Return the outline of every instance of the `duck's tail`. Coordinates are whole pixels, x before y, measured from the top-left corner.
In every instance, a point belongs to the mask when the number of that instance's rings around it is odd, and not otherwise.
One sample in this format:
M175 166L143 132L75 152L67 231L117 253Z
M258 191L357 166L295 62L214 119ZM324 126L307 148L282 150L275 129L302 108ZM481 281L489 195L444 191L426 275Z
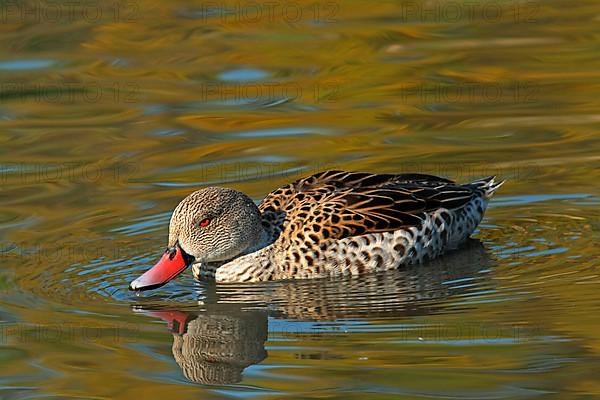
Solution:
M496 176L492 176L484 178L474 181L470 185L482 191L485 197L488 198L492 197L497 190L505 183L505 179L497 182L495 180Z

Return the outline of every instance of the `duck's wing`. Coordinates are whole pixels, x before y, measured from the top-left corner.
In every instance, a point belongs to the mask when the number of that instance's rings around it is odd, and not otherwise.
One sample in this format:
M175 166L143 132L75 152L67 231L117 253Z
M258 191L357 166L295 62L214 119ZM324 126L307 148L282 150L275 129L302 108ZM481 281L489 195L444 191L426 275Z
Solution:
M286 237L316 235L310 240L334 238L339 239L368 233L392 231L403 228L420 225L427 213L440 208L455 209L462 207L479 194L476 185L459 185L446 179L424 174L373 174L356 172L326 171L299 180L273 192L261 203L260 208L266 220L280 227L280 231Z

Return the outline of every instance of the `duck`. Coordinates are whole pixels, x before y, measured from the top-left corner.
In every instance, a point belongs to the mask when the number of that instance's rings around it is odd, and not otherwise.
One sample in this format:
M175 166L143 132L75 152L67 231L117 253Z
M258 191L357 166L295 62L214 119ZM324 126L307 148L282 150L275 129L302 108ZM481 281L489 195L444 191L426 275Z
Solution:
M231 188L207 187L191 193L176 206L170 218L167 247L156 265L130 283L129 290L140 291L161 287L191 267L195 279L227 283L258 282L317 278L364 274L400 268L407 265L424 263L457 248L469 238L481 221L492 196L504 182L492 176L461 185L445 178L419 173L389 174L327 170L302 178L269 193L258 205L247 195Z

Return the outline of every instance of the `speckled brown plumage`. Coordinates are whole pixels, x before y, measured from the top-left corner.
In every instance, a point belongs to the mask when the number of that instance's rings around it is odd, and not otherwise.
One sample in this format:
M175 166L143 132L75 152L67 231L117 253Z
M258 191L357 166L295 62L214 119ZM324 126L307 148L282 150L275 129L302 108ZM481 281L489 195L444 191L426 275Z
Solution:
M221 265L207 265L195 268L195 276L215 276L219 282L246 282L287 279L301 279L343 274L356 274L389 269L434 258L457 246L469 236L481 221L489 199L503 182L495 183L493 177L462 185L443 178L420 174L378 174L326 171L296 181L269 194L259 205L266 241L260 249L239 256Z

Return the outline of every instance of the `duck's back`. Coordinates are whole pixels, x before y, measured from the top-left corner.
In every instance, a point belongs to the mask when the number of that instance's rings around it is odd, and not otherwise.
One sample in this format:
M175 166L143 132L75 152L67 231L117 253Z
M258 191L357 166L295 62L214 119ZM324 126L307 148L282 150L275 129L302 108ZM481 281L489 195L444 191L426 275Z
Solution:
M277 262L289 265L289 277L302 277L339 272L360 272L366 269L384 269L435 257L456 246L470 235L482 219L489 198L502 183L494 183L493 177L462 185L443 178L422 174L377 174L337 171L325 171L299 180L270 193L260 205L265 227L282 252Z

